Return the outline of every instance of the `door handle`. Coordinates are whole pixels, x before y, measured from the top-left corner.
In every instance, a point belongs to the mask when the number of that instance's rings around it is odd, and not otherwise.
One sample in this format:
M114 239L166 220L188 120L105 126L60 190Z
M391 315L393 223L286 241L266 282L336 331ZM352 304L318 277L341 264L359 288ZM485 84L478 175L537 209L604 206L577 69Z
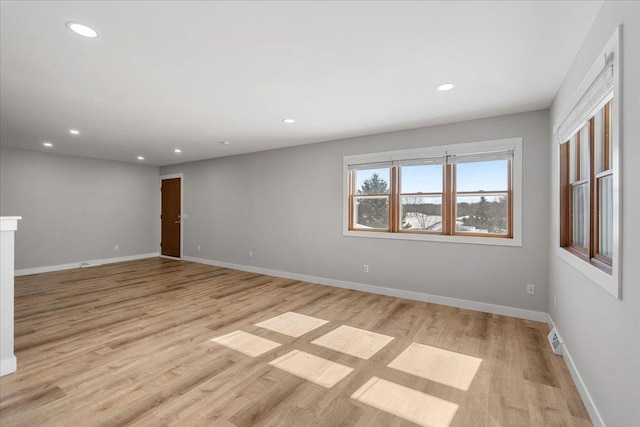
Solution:
M180 224L180 221L178 220L173 223L177 224Z

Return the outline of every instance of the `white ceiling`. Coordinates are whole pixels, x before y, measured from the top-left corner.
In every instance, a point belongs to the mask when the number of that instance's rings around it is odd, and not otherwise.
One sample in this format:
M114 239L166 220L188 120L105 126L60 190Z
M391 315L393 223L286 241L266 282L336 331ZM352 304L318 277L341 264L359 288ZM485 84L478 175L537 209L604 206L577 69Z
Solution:
M548 108L603 1L337 2L211 2L199 1L113 2L1 1L0 143L6 146L130 162L143 155L146 164L163 165L511 113ZM100 34L95 40L79 37L65 27L70 20L94 27ZM435 87L451 80L457 87L450 92L438 92ZM281 121L289 116L297 120L292 126ZM69 135L70 128L80 129L80 136ZM55 144L51 149L43 147L44 140Z

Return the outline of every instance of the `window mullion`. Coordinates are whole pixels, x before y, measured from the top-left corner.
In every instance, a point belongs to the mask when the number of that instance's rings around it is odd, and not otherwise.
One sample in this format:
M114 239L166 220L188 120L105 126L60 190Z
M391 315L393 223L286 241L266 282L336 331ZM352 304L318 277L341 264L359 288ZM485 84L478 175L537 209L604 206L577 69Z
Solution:
M590 205L589 209L590 215L589 221L590 229L589 255L590 259L595 258L599 246L598 225L598 193L597 184L595 178L596 163L595 148L595 117L590 119L590 125L589 129L590 133L589 140L590 161L589 178L590 201Z
M508 237L511 238L513 237L513 195L512 186L513 188L512 181L512 170L513 160L509 158L508 163L508 194L507 198L508 208Z
M604 154L603 158L604 164L603 170L607 170L611 169L611 154L610 125L610 114L611 104L610 102L605 105L604 110L604 132L605 130L604 139Z
M455 220L453 210L453 203L455 202L454 187L454 171L455 165L450 164L446 164L443 168L444 179L443 210L443 233L446 235L452 235L455 228Z
M576 136L576 146L575 177L570 177L576 181L579 181L585 177L581 177L581 134L580 130L578 130Z
M395 166L391 170L391 186L390 191L391 191L389 203L390 211L389 209L390 222L390 226L389 228L390 232L398 232L399 212L398 213L399 205L399 190L398 192L399 184L399 167Z
M571 205L570 198L571 200L570 171L570 142L560 145L560 174L559 181L560 187L559 191L560 195L559 205L560 215L560 246L565 247L570 246L571 240Z
M351 229L355 228L354 213L354 207L355 199L354 201L355 189L355 176L354 178L355 170L349 170L348 173L348 218L349 224L348 228Z

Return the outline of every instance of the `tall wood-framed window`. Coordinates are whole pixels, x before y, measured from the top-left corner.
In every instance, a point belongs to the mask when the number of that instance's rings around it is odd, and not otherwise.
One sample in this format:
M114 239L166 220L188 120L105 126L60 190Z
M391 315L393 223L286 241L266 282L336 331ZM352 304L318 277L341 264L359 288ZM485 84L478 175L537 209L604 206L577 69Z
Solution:
M514 203L521 209L520 193L514 198L514 181L515 157L521 162L521 138L513 138L506 140L451 145L345 157L346 179L346 217L345 236L401 238L416 240L456 241L466 243L500 244L516 246L521 244L521 226L519 217L514 221ZM514 222L519 225L514 233ZM502 243L489 242L503 239ZM518 183L522 172L518 170Z
M554 127L554 133L558 143L559 235L558 256L617 298L621 297L620 252L621 248L620 187L620 83L619 66L620 62L619 43L620 33L617 29L595 62L577 91L568 111Z
M605 271L611 274L613 238L613 172L611 157L611 103L607 102L602 108L598 109L588 121L560 147L560 164L561 200L560 244L579 257Z

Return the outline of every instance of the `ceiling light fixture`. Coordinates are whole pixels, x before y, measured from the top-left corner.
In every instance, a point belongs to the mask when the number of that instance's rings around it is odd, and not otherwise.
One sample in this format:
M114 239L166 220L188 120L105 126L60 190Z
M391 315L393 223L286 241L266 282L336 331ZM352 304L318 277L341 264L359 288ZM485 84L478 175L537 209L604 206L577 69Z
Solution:
M71 129L69 132L71 133L69 134L78 135L81 133L79 131L75 129Z
M228 141L221 141L221 144L224 145L228 145L231 143Z
M52 147L53 145L53 144L49 142L45 142L42 144L46 147Z
M177 153L181 153L181 149L176 148L175 150L174 148L174 152Z
M85 25L79 23L73 22L67 22L66 25L69 29L79 35L90 38L94 38L98 36L97 31Z
M295 120L291 118L287 118L283 119L283 122L287 124L291 124L295 123Z
M144 160L144 157L142 156L137 156L137 159L140 160Z
M452 83L445 83L440 85L436 88L440 91L447 91L452 89L456 86Z

